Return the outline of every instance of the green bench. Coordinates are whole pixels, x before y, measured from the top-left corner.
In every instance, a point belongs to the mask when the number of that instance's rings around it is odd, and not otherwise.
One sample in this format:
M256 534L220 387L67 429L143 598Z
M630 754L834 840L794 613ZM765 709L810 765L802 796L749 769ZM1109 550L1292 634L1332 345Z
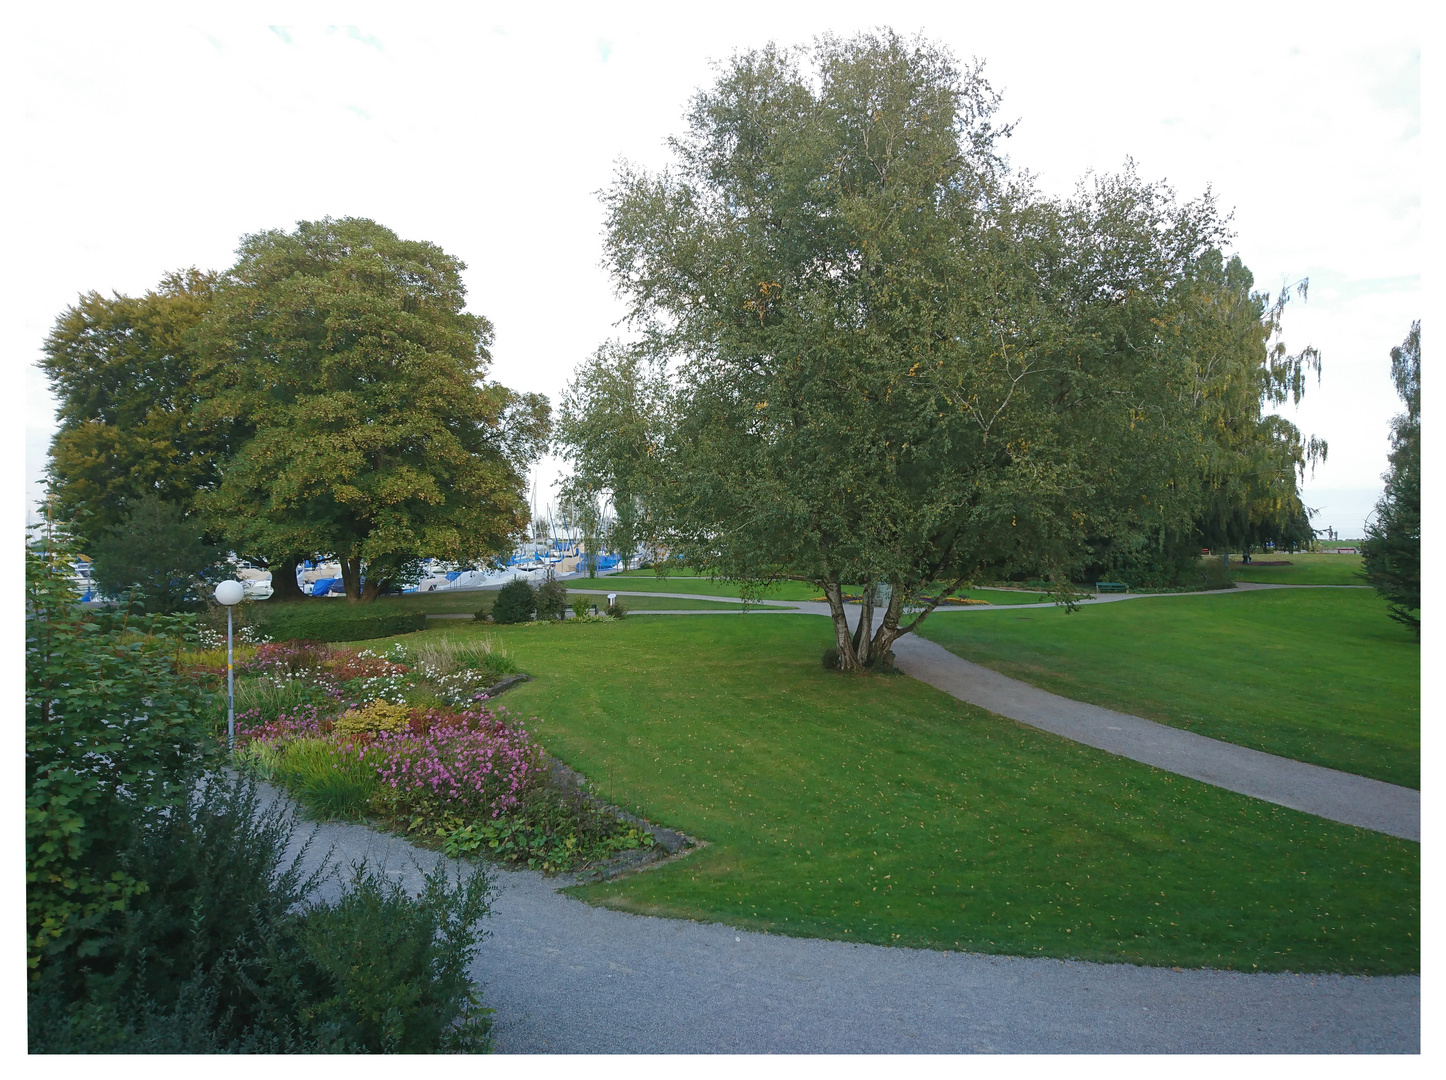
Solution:
M1102 582L1095 582L1096 593L1103 593L1108 592L1115 593L1128 593L1128 585L1125 583L1113 582Z

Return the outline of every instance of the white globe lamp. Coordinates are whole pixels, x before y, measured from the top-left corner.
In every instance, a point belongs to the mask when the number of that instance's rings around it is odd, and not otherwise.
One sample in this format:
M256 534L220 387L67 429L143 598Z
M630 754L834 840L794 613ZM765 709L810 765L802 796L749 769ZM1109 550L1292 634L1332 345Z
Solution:
M216 601L226 607L228 624L227 637L227 678L228 700L227 734L228 750L234 750L234 708L232 608L244 598L244 588L241 582L236 580L228 580L218 583L214 593Z

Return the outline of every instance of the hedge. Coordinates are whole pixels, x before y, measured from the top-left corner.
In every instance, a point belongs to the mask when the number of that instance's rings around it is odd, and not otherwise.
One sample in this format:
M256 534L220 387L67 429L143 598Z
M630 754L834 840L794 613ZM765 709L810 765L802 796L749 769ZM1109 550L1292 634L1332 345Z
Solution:
M254 618L265 635L275 641L294 640L298 639L331 642L364 640L410 633L427 628L427 617L424 612L389 610L376 610L371 604L359 609L344 602L325 600L306 600L271 606L263 602L252 609Z

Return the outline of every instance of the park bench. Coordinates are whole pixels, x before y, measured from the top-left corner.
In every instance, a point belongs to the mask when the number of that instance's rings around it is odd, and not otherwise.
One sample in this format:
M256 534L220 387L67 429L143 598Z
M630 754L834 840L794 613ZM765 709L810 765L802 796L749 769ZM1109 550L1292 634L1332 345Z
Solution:
M1096 593L1114 592L1123 593L1128 592L1128 585L1125 583L1100 581L1095 583Z

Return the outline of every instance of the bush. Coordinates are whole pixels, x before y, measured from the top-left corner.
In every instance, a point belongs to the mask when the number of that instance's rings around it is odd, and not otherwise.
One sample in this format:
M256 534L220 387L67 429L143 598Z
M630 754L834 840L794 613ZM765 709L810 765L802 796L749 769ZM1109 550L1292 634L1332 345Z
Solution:
M345 735L354 735L384 731L395 732L406 726L410 718L411 709L408 705L392 703L381 699L377 699L343 713L335 719L335 731Z
M26 548L25 814L28 963L33 970L83 945L98 925L145 887L116 861L135 815L170 806L185 794L219 749L210 737L218 715L214 697L178 671L180 653L195 632L189 616L145 616L131 609L104 616L78 608L69 568L75 551L62 536L51 536Z
M588 615L592 606L593 602L588 596L578 596L572 600L570 606L572 611L577 618L582 618Z
M489 884L481 872L452 885L440 866L425 877L421 894L412 898L402 885L366 868L356 868L334 902L307 901L328 875L325 863L309 875L300 870L301 852L288 859L297 817L282 804L262 805L253 782L212 775L170 813L147 815L121 856L128 870L151 887L110 920L85 959L73 953L65 965L51 965L30 988L30 1052L411 1052L483 1049L488 1023L466 975L483 932L475 925L488 911Z
M839 670L839 665L840 653L838 647L829 647L824 650L822 654L822 665L826 670L833 671Z
M359 608L346 603L324 600L309 600L272 606L263 603L255 606L253 617L267 636L276 641L302 640L314 642L331 642L365 640L411 633L426 629L426 613L406 611L368 605Z
M535 602L538 618L564 619L567 609L567 588L550 573L537 590Z
M492 610L492 617L495 622L505 624L521 623L530 620L537 607L537 595L530 582L520 577L511 580L500 589Z
M622 599L619 598L605 608L604 614L611 618L622 619L626 617L627 611Z

